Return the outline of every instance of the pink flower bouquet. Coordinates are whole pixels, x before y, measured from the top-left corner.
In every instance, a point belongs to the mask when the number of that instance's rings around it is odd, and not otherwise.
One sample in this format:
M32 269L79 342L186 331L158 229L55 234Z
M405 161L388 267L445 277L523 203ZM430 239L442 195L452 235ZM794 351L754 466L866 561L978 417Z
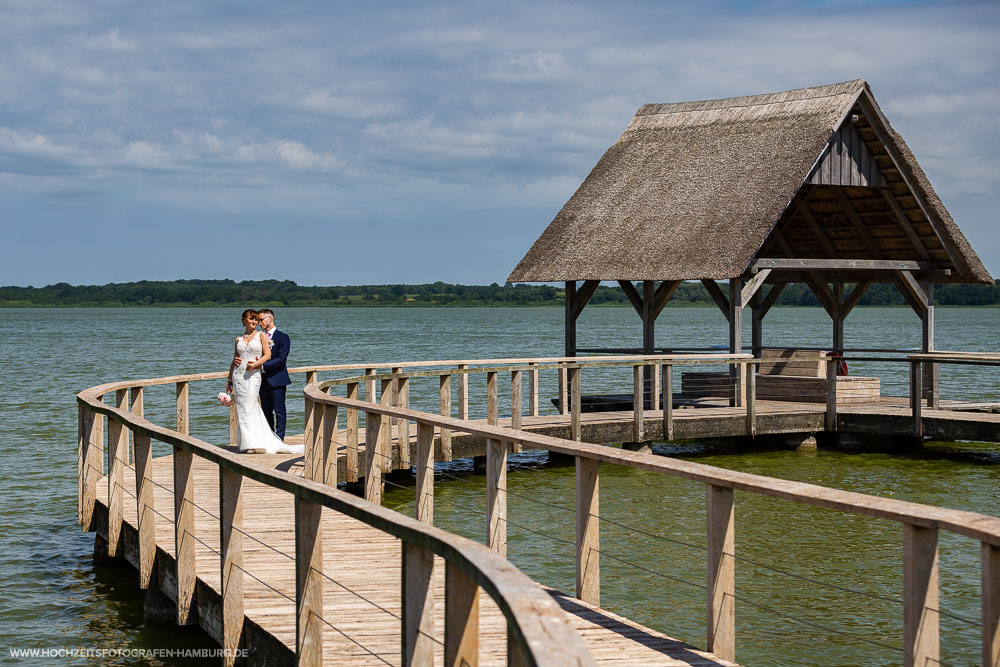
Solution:
M223 392L218 394L217 399L222 406L228 407L232 406L234 401L233 397L228 393Z

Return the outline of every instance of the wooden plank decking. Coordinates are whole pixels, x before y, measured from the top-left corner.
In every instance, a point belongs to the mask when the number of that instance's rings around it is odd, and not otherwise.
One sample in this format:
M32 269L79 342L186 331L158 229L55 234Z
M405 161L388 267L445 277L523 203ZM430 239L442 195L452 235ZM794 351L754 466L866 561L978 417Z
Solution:
M400 665L401 542L363 523L323 508L323 571L333 574L325 579L323 614L326 623L323 652L325 664ZM295 615L294 514L292 496L250 480L244 480L244 609L246 617L287 648L291 659L296 634ZM726 666L735 665L684 643L555 591L551 592L600 665ZM202 584L218 592L221 585L219 546L219 475L217 466L195 456L193 470L194 480L196 573ZM153 459L155 543L171 564L174 554L172 455ZM499 610L489 597L481 593L480 656L482 665L506 664L506 624ZM129 466L123 479L125 538L137 528L134 472ZM302 457L254 456L255 461L301 476ZM218 640L217 620L200 599L201 626ZM438 559L435 570L436 609L444 609L443 563ZM108 484L105 476L98 481L98 512L106 516ZM436 613L435 638L443 640L443 613ZM436 646L435 664L443 663L443 648Z

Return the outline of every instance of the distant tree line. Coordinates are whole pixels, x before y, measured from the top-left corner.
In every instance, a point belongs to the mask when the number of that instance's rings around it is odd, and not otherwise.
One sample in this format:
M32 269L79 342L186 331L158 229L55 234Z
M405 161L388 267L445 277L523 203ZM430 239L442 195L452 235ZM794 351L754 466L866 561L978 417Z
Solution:
M245 281L192 279L171 281L144 281L91 286L60 283L38 288L13 286L0 287L0 306L183 306L248 305L321 306L494 306L498 305L519 306L559 305L564 301L564 289L555 286L518 284L464 285L443 283L343 286L301 286L292 281L267 280ZM965 306L1000 305L1000 279L992 285L968 284L940 284L935 287L935 304ZM881 283L871 286L858 305L906 305L905 301L894 285ZM680 285L671 300L674 305L707 305L713 302L701 282L685 282ZM789 284L777 300L777 305L818 306L818 302L808 287L802 284ZM619 286L601 285L591 299L590 304L627 304L628 300Z

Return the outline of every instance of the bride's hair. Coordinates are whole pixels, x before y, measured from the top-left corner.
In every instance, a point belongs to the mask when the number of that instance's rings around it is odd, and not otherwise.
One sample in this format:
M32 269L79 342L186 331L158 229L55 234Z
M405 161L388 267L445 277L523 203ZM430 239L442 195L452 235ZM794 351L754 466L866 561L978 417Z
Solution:
M241 322L245 322L249 315L259 316L258 311L253 309L247 309L243 311L241 318Z

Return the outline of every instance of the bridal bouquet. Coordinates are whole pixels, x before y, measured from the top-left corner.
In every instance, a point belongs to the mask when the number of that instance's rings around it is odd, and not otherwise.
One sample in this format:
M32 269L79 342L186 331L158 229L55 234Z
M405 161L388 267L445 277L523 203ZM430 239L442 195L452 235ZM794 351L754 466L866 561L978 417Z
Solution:
M223 392L218 394L217 399L222 406L228 407L232 405L234 401L233 397L228 393Z

